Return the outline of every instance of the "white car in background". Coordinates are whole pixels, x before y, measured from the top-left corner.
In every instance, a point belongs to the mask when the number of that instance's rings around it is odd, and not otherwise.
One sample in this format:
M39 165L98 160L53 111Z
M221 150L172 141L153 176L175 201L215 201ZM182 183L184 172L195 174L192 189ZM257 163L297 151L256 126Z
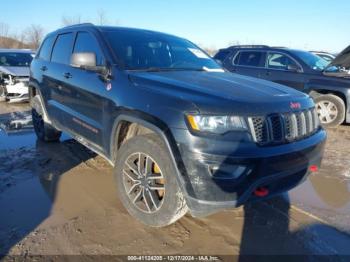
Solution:
M333 61L335 59L336 55L326 52L322 51L309 51L312 53L322 58L328 62L329 63Z
M34 52L30 50L24 49L0 49L0 101L19 102L28 100L29 67L31 62L34 56Z

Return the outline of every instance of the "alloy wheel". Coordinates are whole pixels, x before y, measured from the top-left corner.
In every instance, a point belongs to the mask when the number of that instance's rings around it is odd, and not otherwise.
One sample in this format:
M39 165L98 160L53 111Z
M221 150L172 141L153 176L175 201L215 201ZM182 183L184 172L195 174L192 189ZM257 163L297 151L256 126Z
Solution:
M329 101L321 101L316 104L316 109L319 116L320 120L322 124L328 124L332 122L336 119L338 114L338 110L335 104Z
M133 205L143 212L148 213L153 213L158 211L161 207L164 201L165 192L164 179L162 172L160 169L158 164L148 155L144 153L138 152L130 155L125 162L123 169L123 184L126 192Z

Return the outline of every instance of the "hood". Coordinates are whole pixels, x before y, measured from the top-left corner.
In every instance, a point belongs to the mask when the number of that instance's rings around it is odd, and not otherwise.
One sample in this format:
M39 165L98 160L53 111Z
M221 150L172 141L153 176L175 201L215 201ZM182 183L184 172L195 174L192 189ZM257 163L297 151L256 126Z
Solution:
M341 68L350 69L350 46L349 46L343 50L328 66L327 68L334 66L340 67Z
M201 110L210 108L211 111L218 111L224 108L234 108L239 111L254 107L256 110L265 109L272 110L272 108L278 110L278 103L283 102L284 108L289 107L290 101L305 101L304 106L309 106L309 97L305 94L291 88L271 82L259 79L231 73L183 71L168 72L131 72L130 77L131 81L138 85L148 86L152 88L157 88L170 95L177 95L196 104Z
M4 72L3 73L15 76L28 76L28 78L30 73L29 68L30 67L18 67L4 66L0 66L0 72Z

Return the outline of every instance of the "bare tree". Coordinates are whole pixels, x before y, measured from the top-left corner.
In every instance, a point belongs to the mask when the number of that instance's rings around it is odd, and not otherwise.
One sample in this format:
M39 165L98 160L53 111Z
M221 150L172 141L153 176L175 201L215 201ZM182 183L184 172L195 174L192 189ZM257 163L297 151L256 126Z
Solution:
M21 49L24 48L28 48L28 47L25 42L26 41L25 37L26 37L24 32L22 32L18 34L16 33L17 34L12 34L10 38L14 39L12 44L9 48L17 48Z
M7 48L9 47L9 25L4 23L0 23L0 47Z
M77 16L63 16L61 20L63 26L67 26L71 25L78 24L82 23L82 20L80 15L75 15Z
M230 46L241 45L241 42L237 40L236 40L229 42L228 46L229 45Z
M32 49L37 49L39 46L44 36L44 28L40 25L35 25L33 24L25 30L24 33L26 41Z
M0 36L7 37L8 37L9 31L9 25L5 23L0 23Z
M97 15L97 23L100 25L105 25L109 23L109 20L107 18L106 13L103 9L99 9L101 10L98 10Z

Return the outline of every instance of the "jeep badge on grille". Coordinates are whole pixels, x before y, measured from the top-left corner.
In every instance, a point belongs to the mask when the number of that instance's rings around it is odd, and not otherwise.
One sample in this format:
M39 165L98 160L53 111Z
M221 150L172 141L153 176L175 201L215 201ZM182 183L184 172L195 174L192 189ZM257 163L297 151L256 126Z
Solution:
M293 109L300 109L301 108L301 104L298 102L291 102L290 104L290 108Z

